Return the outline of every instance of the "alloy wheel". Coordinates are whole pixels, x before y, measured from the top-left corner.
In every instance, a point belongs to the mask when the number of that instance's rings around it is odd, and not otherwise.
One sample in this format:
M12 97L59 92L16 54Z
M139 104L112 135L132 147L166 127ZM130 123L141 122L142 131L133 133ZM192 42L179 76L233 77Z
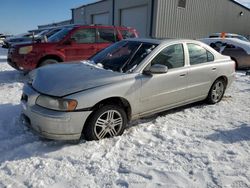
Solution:
M122 128L123 124L123 119L121 113L116 110L107 110L99 116L95 123L94 127L94 131L97 138L100 139L107 137L112 137L118 135L118 134Z

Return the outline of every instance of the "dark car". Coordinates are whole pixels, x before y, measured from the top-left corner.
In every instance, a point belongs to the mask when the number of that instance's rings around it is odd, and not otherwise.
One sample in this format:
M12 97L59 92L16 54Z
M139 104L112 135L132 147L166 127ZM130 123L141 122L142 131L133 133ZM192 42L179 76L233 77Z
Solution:
M17 70L21 70L27 72L44 65L67 61L72 61L88 59L91 56L115 42L124 39L128 38L132 38L139 37L135 29L128 27L107 26L99 25L86 25L82 26L78 25L72 25L64 28L50 37L49 37L47 42L39 43L33 43L20 45L16 45L9 49L8 56L8 63Z
M45 35L47 33L51 30L49 29L45 29L47 30L44 30L36 34L34 33L26 33L11 37L6 38L3 42L2 48L3 47L4 48L9 48L14 45L21 43L34 42L34 41L41 40Z
M245 41L235 38L204 38L206 39L201 39L201 41L209 45L213 48L219 52L224 55L230 56L232 60L234 60L236 63L236 69L250 69L250 42Z

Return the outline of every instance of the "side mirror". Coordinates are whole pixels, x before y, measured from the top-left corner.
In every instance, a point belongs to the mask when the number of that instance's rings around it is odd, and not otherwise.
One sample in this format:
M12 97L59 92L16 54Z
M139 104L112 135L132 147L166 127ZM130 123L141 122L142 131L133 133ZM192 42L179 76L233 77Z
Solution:
M147 71L143 71L147 74L163 74L168 72L168 67L164 65L160 64L156 64L152 65Z

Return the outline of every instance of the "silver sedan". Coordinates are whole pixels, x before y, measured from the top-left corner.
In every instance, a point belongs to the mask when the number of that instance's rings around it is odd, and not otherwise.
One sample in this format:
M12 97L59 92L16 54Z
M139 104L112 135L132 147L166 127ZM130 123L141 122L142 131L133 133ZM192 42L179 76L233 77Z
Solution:
M23 107L23 117L26 123L36 132L42 136L50 139L65 140L74 140L79 139L83 134L86 140L96 140L121 135L129 121L163 111L198 101L206 100L209 104L213 104L217 103L221 100L226 89L232 82L235 74L235 63L227 56L222 55L204 43L192 40L163 40L165 41L146 39L130 39L116 43L100 52L87 61L78 62L67 64L50 65L36 70L32 75L32 80L24 86L21 102Z

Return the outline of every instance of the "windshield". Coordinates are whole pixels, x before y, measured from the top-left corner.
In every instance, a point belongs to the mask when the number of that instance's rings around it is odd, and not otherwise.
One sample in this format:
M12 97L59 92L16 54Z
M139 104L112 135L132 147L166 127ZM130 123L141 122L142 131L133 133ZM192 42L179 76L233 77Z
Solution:
M153 49L157 46L156 44L139 42L137 41L121 41L119 42L114 44L109 47L98 53L94 56L90 58L90 60L106 69L109 69L113 71L122 72L132 72Z
M73 28L74 27L66 27L62 29L58 32L57 32L48 38L48 42L58 42L62 40Z

